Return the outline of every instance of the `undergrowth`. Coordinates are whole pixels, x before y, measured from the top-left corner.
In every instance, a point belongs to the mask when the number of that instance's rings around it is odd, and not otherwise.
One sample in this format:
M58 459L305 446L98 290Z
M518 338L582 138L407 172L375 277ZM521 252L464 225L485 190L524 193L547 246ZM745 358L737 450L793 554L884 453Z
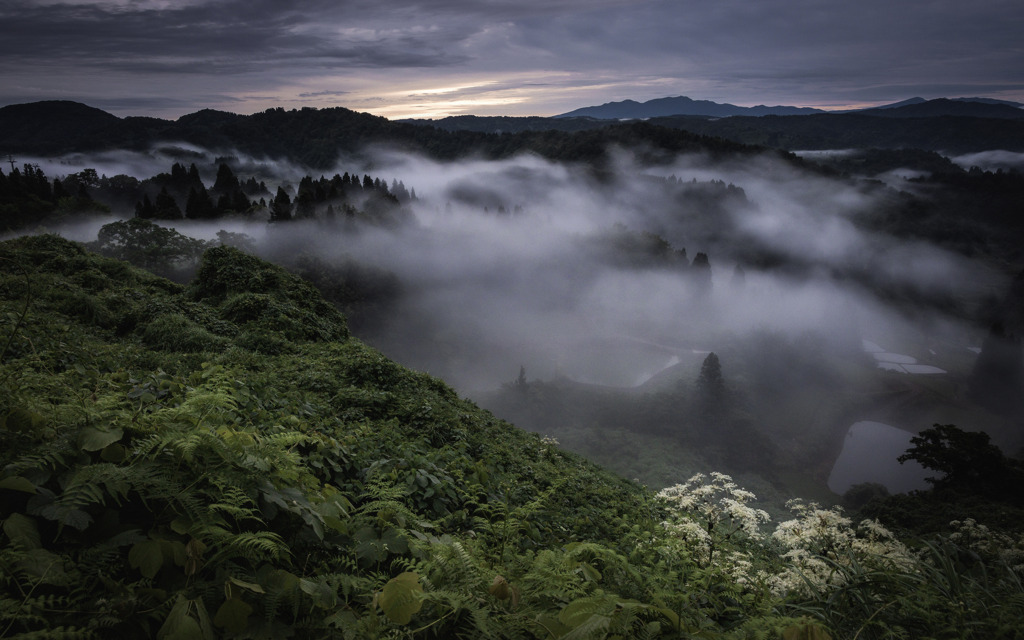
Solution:
M900 552L896 562L865 533L828 511L831 536L766 536L762 515L746 512L749 496L723 475L692 479L669 497L658 497L464 401L439 380L401 367L349 336L344 317L303 282L278 268L223 246L207 252L192 284L183 287L95 255L52 235L0 243L0 637L39 638L648 638L1013 637L1024 610L1021 570L996 554L978 554L965 541L943 540ZM785 532L818 512L805 505Z

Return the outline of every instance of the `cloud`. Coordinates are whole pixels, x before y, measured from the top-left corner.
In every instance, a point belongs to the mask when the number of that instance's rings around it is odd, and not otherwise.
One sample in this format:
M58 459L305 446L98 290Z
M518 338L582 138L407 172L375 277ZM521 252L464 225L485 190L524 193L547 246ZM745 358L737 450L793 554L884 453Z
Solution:
M585 2L581 0L401 1L387 4L366 1L285 3L263 0L108 2L48 2L9 0L0 9L6 35L0 44L0 102L59 97L87 100L136 94L175 97L196 109L227 105L208 102L216 93L234 97L237 110L250 112L271 106L251 96L272 94L286 100L336 104L337 94L317 95L326 85L355 104L370 105L370 97L391 94L390 113L406 102L397 96L435 87L477 85L485 78L508 86L500 100L481 89L479 97L449 105L450 112L553 114L588 104L627 98L641 100L678 94L739 104L833 104L894 101L913 95L991 95L1024 100L1024 84L1018 80L1024 54L1017 44L1024 17L1012 3L989 0L968 4L949 1L827 3L805 0L768 0L754 4L732 0L689 6L670 0ZM440 111L446 100L437 96L427 110Z

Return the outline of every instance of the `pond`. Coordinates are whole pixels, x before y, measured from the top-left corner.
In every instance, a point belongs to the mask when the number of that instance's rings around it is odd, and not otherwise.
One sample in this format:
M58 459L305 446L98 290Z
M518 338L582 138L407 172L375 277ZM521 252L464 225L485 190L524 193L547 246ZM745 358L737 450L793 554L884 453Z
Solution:
M902 493L929 487L924 478L936 475L911 460L901 465L896 459L911 447L910 440L914 434L880 422L860 421L850 427L844 440L844 446L829 476L828 486L834 493L843 494L853 485L868 482L883 484L891 493Z

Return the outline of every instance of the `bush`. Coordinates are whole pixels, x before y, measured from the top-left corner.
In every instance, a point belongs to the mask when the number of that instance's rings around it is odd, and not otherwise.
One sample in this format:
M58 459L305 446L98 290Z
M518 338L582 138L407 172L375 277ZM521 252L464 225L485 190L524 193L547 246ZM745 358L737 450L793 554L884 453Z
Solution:
M215 351L225 348L229 341L221 336L216 336L179 313L169 313L157 317L147 324L142 330L141 338L145 345L156 350L180 352L192 352Z

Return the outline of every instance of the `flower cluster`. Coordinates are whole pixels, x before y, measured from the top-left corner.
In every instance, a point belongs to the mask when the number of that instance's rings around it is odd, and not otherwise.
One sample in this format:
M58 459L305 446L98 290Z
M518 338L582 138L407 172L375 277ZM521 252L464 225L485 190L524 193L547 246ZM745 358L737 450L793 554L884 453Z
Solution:
M1019 575L1024 576L1024 533L1018 534L1016 539L1007 534L993 531L986 526L978 523L973 518L968 518L962 521L954 520L949 525L955 530L949 537L949 541L976 553L983 558L995 560L1004 563Z
M840 586L844 583L846 574L843 569L856 565L874 568L898 568L907 569L914 566L915 558L907 548L876 520L864 520L855 527L850 519L843 515L840 507L825 509L813 502L806 503L801 500L791 500L786 504L798 517L779 524L771 537L787 551L781 555L786 567L768 581L773 592L780 596L792 593L808 595L813 591L821 591Z
M663 523L666 529L684 541L691 551L711 563L716 548L740 534L750 540L761 540L760 524L769 520L768 514L747 504L755 499L754 494L737 486L728 475L716 472L708 476L698 473L684 483L665 488L656 495L666 503L671 517Z
M557 452L560 443L556 438L545 435L540 438L541 446L538 451L541 457L550 457L553 461L561 458Z

